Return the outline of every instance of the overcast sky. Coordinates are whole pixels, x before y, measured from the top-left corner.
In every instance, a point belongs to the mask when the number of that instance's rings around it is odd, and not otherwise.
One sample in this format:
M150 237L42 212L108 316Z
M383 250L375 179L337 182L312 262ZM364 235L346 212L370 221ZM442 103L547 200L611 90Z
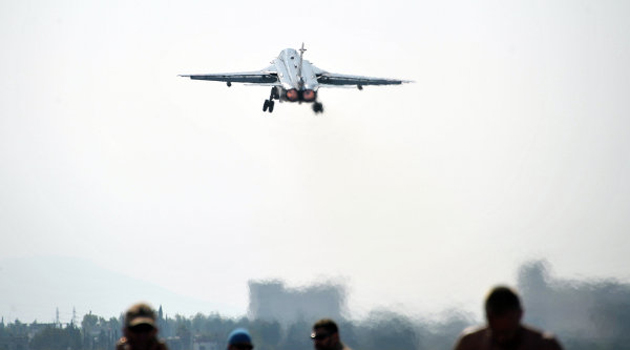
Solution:
M557 275L572 278L611 277L630 282L630 154L630 3L626 1L389 1L262 2L258 1L1 1L0 11L0 258L76 257L181 295L218 304L222 313L245 314L247 306L247 280L280 278L293 287L331 279L348 283L350 311L356 315L375 307L386 307L420 315L452 307L478 312L484 292L495 283L515 283L517 266L530 259L546 258ZM307 105L277 104L273 115L260 111L269 88L187 80L177 74L262 70L283 48L296 47L306 42L306 59L331 72L414 80L413 85L320 90L325 113L316 117Z

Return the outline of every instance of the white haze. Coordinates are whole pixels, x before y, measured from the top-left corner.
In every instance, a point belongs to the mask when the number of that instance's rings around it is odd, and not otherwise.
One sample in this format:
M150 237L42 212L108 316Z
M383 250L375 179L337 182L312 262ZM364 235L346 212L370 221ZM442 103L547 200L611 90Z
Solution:
M546 258L560 277L610 277L629 281L630 158L629 154L630 4L622 1L412 2L276 2L236 1L223 3L146 1L29 1L0 3L0 235L0 258L56 256L84 259L103 268L211 305L221 312L244 315L247 307L247 280L281 278L294 287L332 279L347 282L350 313L359 316L378 306L420 315L453 308L478 313L483 292L496 283L516 284L516 268L531 258ZM260 111L269 89L186 80L176 74L260 70L285 47L297 47L305 41L308 60L333 72L410 79L414 84L390 87L366 87L363 91L340 89L319 92L327 113L315 117L308 106L280 104L271 116ZM48 319L57 305L41 306L39 320ZM104 312L115 315L129 304L121 298L119 309ZM11 317L23 317L20 308L11 311Z

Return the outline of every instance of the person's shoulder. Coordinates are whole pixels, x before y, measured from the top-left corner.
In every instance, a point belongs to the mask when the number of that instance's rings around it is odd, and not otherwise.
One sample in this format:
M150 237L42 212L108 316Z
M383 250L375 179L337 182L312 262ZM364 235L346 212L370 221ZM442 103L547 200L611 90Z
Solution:
M484 339L488 336L488 326L472 326L474 327L469 327L463 330L459 337L455 346L455 350L475 349L480 347L484 343Z
M523 325L522 327L524 331L526 337L533 341L541 345L543 349L556 350L561 350L562 348L559 342L553 333L545 331L532 327L528 325Z
M555 335L553 333L542 330L529 325L521 325L521 327L526 335L532 337L533 337L541 339L555 339Z
M128 342L127 338L123 336L116 342L116 350L127 350L129 346L128 347Z
M463 330L461 334L460 335L461 338L472 338L479 337L483 336L488 333L489 328L486 326L472 326Z
M158 350L168 350L168 347L166 343L163 339L159 339L161 340L158 340L157 347Z

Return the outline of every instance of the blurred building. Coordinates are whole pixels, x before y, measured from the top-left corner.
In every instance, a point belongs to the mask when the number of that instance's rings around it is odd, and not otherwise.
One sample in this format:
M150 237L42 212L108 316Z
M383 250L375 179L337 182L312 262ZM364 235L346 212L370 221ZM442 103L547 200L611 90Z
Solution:
M518 288L521 292L525 311L525 321L532 325L555 333L565 338L586 339L597 342L614 339L625 339L630 341L630 285L613 280L599 280L581 281L553 278L549 275L546 263L541 260L523 265L519 271Z
M218 350L220 349L219 344L216 340L210 337L204 336L199 336L194 338L193 343L193 350Z
M305 288L286 288L283 282L277 281L249 281L249 317L253 319L270 320L275 320L284 325L298 321L312 322L323 317L335 319L341 319L342 313L345 309L345 291L343 286L330 283L310 286Z

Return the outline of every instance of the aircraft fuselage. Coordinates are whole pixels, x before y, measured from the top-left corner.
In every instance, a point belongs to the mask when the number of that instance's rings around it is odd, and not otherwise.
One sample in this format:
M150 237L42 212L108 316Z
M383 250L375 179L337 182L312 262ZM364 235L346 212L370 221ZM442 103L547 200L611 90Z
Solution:
M297 102L315 102L317 95L317 91L319 87L316 77L316 73L314 68L309 61L303 60L298 52L295 49L289 48L282 51L278 57L272 61L277 71L277 75L280 85L276 86L277 92L277 97L280 101Z

